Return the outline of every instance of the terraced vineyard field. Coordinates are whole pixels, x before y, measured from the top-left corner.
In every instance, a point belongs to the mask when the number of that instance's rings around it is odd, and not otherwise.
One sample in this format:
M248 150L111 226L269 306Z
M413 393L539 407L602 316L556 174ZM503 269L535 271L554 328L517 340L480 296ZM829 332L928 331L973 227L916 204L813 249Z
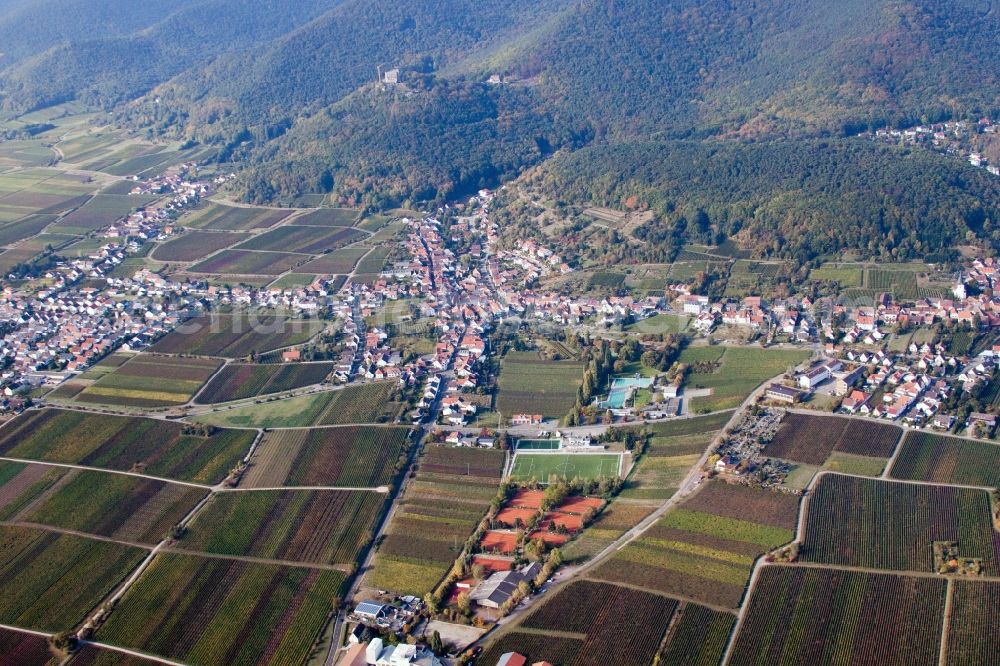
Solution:
M416 478L410 481L405 495L392 519L387 536L379 548L373 571L366 577L366 584L383 589L420 595L432 590L444 577L468 538L485 515L499 488L505 457L502 451L428 445L420 460Z
M146 554L145 550L69 535L22 527L0 526L0 590L0 623L44 631L66 631L76 626L84 616L99 605L107 594L135 568Z
M335 363L294 363L292 364L230 364L215 376L198 396L197 403L208 404L244 399L266 394L286 391L322 382L335 368Z
M742 598L754 561L762 554L793 539L797 515L798 497L714 481L676 508L670 511L653 526L596 569L592 576L606 581L636 585L642 588L682 596L711 605L736 608Z
M199 316L186 322L157 342L151 349L162 353L242 358L254 353L260 354L270 350L302 344L320 333L326 325L322 321L292 319L284 316L252 313L222 314L213 313Z
M170 530L206 495L208 491L159 481L116 474L31 464L0 461L0 520L35 523L99 535L130 542L154 544L167 537Z
M172 422L142 418L113 416L54 409L44 409L26 412L0 430L0 455L11 457L105 468L124 471L140 469L150 475L208 484L220 483L236 463L247 452L255 437L254 431L236 430L218 430L207 437L184 433L184 426Z
M356 560L362 548L373 537L374 525L385 504L386 495L375 492L289 490L217 493L197 516L176 546L185 550L311 563L348 565Z
M806 531L800 554L805 561L903 571L934 571L933 541L957 542L959 556L981 559L984 574L1000 576L1000 535L993 529L990 497L986 491L940 486L919 485L828 474L822 477L809 501Z
M902 428L868 419L861 419L788 413L783 418L779 430L771 442L766 445L764 452L768 456L806 464L821 465L835 452L877 458L887 458L891 456L903 432Z
M159 555L124 597L96 634L96 640L204 666L226 666L237 663L276 664L302 663L308 655L314 641L332 609L332 601L340 592L344 579L341 572L267 565L170 553Z
M806 666L825 663L879 666L888 665L937 664L946 586L944 579L913 578L899 575L769 566L764 568L749 600L749 611L737 637L730 662L734 666L746 666L763 663L777 663Z
M352 487L374 487L388 484L401 467L410 430L404 427L360 426L341 427L314 429L293 429L268 432L256 450L243 483L249 487L304 486L318 485Z
M1000 445L923 432L909 432L904 439L901 450L890 471L890 478L991 487L1000 487Z

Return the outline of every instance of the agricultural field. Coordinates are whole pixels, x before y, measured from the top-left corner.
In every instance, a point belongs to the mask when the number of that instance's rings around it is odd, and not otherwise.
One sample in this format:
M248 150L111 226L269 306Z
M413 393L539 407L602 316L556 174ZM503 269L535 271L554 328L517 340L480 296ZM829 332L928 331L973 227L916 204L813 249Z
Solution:
M157 342L150 350L170 354L183 354L240 358L276 349L302 344L319 334L326 327L322 321L293 319L280 315L249 313L221 314L213 313L199 316L185 322Z
M804 560L829 564L901 571L935 571L933 542L956 542L959 557L979 559L984 574L1000 576L1000 542L993 527L990 496L986 491L945 486L930 486L827 474L821 478L809 500L806 528L800 553Z
M890 478L953 484L972 485L995 488L1000 486L1000 445L924 432L909 432L903 440L902 447L890 471Z
M710 372L696 371L689 373L686 388L707 388L712 390L712 395L705 397L696 397L691 400L691 408L697 413L711 412L738 407L749 394L765 381L806 360L810 352L797 350L755 349L732 347L689 347L682 352L680 362L692 364L701 362L716 363L716 367Z
M74 401L142 408L166 407L187 403L219 368L222 361L211 359L165 356L153 354L138 354L122 365L98 378L73 397Z
M372 251L371 248L354 246L341 248L312 260L305 264L294 269L297 272L321 274L348 274L352 272L359 261L367 254Z
M384 246L375 247L375 248L361 259L355 270L358 276L367 275L377 276L383 269L388 256L390 254L391 248Z
M344 582L343 574L336 571L269 565L170 553L159 555L123 598L96 634L96 640L202 666L223 666L236 663L280 664L303 663L331 611L334 598L339 595Z
M766 445L763 453L767 456L810 465L823 465L834 451L852 455L886 459L891 456L899 439L903 433L902 428L868 419L861 419L788 413L783 418L779 429L772 441Z
M62 659L54 655L49 648L49 642L46 637L34 634L4 629L0 629L0 663L4 666L19 666L23 664L33 666L58 666L62 663Z
M577 634L582 642L577 658L570 662L575 665L633 664L637 666L649 664L655 656L678 605L677 601L669 597L596 581L578 580L561 589L520 623L520 628L545 632L557 632L561 635ZM629 638L626 643L619 640L622 627L629 627ZM538 659L553 659L543 652L532 657ZM483 663L493 663L490 659Z
M313 283L318 276L314 274L304 273L286 273L267 285L268 290L279 289L283 290L290 289L295 289L308 286Z
M206 494L205 490L154 480L117 474L44 465L0 461L0 520L33 523L88 533L134 543L154 544L166 538L171 528L185 517Z
M607 508L581 533L562 548L564 561L572 563L581 562L594 556L622 536L625 532L634 527L649 515L656 507L616 501Z
M328 227L351 227L360 219L360 211L356 209L336 208L323 208L311 211L294 219L294 224L298 225Z
M658 664L662 666L715 666L720 663L736 619L733 614L713 610L693 603L681 603L679 609L675 615L675 623L660 651Z
M306 563L348 565L356 561L363 546L369 542L385 503L386 494L368 491L310 490L216 492L174 546L180 549L235 556L244 556Z
M946 666L964 666L968 664L993 664L1000 663L1000 643L996 639L996 629L1000 624L1000 583L971 580L955 580L953 590L952 615L946 640Z
M220 483L248 450L257 433L247 430L217 430L207 437L185 433L185 426L174 422L134 417L115 416L54 409L27 411L0 429L0 455L17 458L80 465L124 471L141 471L151 475L206 484Z
M888 665L937 664L938 660L946 583L943 579L913 578L899 575L776 566L767 566L763 570L749 600L749 610L736 638L730 665L740 666L764 663L798 664L804 666L816 664Z
M146 550L112 543L25 527L0 526L0 586L3 590L0 600L0 623L44 631L66 631L78 625L85 616L99 605L110 591L123 581L147 554Z
M288 217L294 211L262 208L244 207L232 207L214 203L210 203L203 208L199 208L183 218L180 223L186 227L222 231L245 231L269 228Z
M510 479L514 481L528 481L534 479L543 483L547 483L555 479L571 480L575 478L590 479L613 478L621 475L621 454L566 453L533 451L517 453L510 474Z
M222 426L276 428L286 427L293 428L320 425L340 425L395 422L400 410L400 404L394 401L398 385L393 382L375 382L281 400L266 401L258 404L199 415L197 421Z
M284 252L267 252L246 250L228 249L190 267L190 271L196 273L207 273L225 275L279 275L292 269L304 260L303 255Z
M421 596L436 587L449 570L467 540L484 517L499 488L506 454L499 450L462 448L428 445L418 462L416 477L408 484L406 493L393 516L386 538L379 547L374 566L365 581L368 586Z
M718 432L729 420L731 413L725 412L711 415L646 426L654 433L646 451L629 473L621 497L630 499L651 500L665 500L674 494L689 471L698 461Z
M689 323L690 319L686 316L671 314L661 313L651 317L647 318L628 325L625 330L635 333L642 334L653 334L662 333L664 334L679 333L685 330Z
M863 282L864 272L862 266L855 264L840 264L826 263L818 268L810 271L809 276L809 281L820 282L837 282L842 288L857 287L861 287Z
M520 413L535 414L540 413L547 418L563 418L575 404L577 387L583 383L583 364L575 361L556 361L542 360L535 352L510 352L502 359L497 402L497 409L507 416Z
M57 232L82 234L107 227L139 208L143 207L152 201L152 196L141 196L98 194L91 199L85 204L60 220L51 230Z
M389 484L397 472L408 440L409 429L405 427L360 426L307 429L286 429L267 432L255 451L242 484L249 487L309 486L376 487Z
M243 250L285 252L314 255L334 250L365 237L364 233L352 228L300 226L288 224L255 236L241 244L235 249Z
M205 387L197 397L197 403L208 404L239 400L272 393L276 393L321 383L335 368L335 363L294 363L290 364L231 364L222 369Z
M248 238L250 234L242 233L194 231L168 241L156 247L151 256L158 261L171 262L192 262L200 260L219 250L238 244Z
M792 541L797 517L798 498L790 495L714 481L704 486L699 492L660 519L657 523L595 570L594 577L611 582L636 585L642 588L682 596L711 605L734 608L740 603L754 562L759 556L778 546Z
M623 285L626 277L624 273L600 271L590 274L587 287L593 289L617 289Z

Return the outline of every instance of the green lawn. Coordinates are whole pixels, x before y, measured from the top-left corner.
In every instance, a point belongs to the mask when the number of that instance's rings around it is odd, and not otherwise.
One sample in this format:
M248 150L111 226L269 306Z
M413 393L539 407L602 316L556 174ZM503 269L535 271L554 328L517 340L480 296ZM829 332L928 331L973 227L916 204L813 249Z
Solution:
M591 479L618 476L620 467L620 456L616 454L541 454L535 453L529 454L520 453L516 455L511 475L512 480L525 481L534 478L545 483L554 475L560 478L572 479L576 477Z
M687 377L686 388L712 388L712 396L692 398L692 409L699 413L717 411L737 407L760 384L807 359L810 355L809 351L729 347L701 347L685 349L681 356L681 361L689 364L709 362L719 363L713 372L693 372Z

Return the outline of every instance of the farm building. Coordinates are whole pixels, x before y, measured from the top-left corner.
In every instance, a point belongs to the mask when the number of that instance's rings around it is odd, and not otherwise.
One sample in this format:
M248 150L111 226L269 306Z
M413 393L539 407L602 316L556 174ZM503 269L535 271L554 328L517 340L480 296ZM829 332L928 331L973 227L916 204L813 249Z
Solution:
M538 563L533 563L520 571L497 571L477 586L470 596L470 600L483 607L497 609L511 597L521 581L533 579L537 575L541 568Z
M371 622L375 622L386 617L388 613L386 606L370 602L360 602L353 612L359 619Z

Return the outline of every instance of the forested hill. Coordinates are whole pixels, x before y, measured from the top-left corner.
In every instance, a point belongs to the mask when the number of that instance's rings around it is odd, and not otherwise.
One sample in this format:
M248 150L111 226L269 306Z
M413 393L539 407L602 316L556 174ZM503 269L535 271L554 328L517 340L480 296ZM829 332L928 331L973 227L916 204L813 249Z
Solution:
M656 220L637 230L635 235L657 246L664 255L688 242L715 244L731 238L755 257L777 256L806 262L818 256L851 249L884 260L923 258L980 236L1000 248L1000 188L995 177L960 160L919 149L901 149L854 139L780 141L763 143L717 142L652 142L590 147L571 153L562 153L522 177L534 196L564 202L656 211Z
M139 4L118 0L0 0L0 110L10 115L73 98L111 111L115 120L155 135L196 140L217 147L218 159L247 161L241 192L252 200L291 200L304 191L332 192L344 202L374 205L448 196L511 178L559 150L592 149L574 157L589 173L588 155L624 159L652 141L761 141L767 148L732 147L733 151L774 150L782 158L795 152L773 141L850 135L868 127L957 117L1000 116L1000 11L995 0L755 0L512 0L500 3L460 0L156 0ZM375 85L376 68L400 68L401 85ZM860 157L839 153L840 169ZM867 174L869 163L851 164L854 174ZM485 84L492 75L503 78L500 85Z

